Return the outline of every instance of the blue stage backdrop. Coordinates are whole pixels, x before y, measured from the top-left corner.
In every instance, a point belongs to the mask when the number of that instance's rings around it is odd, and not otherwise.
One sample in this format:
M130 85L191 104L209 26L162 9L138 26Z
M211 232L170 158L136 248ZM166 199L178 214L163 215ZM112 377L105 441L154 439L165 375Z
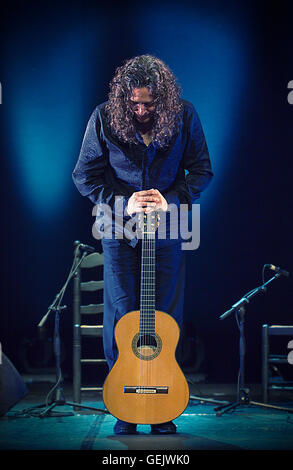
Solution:
M63 284L71 267L74 239L98 246L92 235L92 203L77 193L71 178L89 116L96 105L107 100L108 85L117 67L126 59L144 53L156 55L165 61L175 73L182 88L184 98L192 102L198 111L206 136L215 176L211 185L201 198L201 235L200 248L188 254L185 312L185 323L204 346L204 360L200 369L210 381L236 381L238 370L238 329L233 315L221 322L218 317L247 292L261 283L262 265L271 263L293 272L292 255L292 190L293 106L288 97L288 84L293 78L291 17L293 8L288 0L265 8L251 2L181 1L109 3L83 1L38 3L30 2L5 6L2 19L2 61L1 68L2 102L0 106L1 130L2 261L1 266L2 306L0 339L3 349L20 370L26 369L21 354L23 343L38 335L37 325ZM246 309L247 380L260 381L261 348L261 327L263 323L292 324L292 277L274 282L266 294L253 299ZM66 357L64 365L69 375L71 370L72 324L72 284L63 299L69 308L62 314L62 332ZM49 337L53 330L53 319L49 318L47 326Z

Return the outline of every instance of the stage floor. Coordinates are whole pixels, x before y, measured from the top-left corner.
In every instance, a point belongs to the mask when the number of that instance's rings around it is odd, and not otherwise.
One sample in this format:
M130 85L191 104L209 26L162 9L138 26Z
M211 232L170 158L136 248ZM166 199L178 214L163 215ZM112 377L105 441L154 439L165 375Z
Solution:
M174 421L177 426L177 433L169 436L154 435L150 434L150 425L138 425L139 435L120 436L114 435L113 429L116 419L110 415L99 411L85 409L75 410L70 406L59 406L53 409L59 413L66 411L75 413L71 416L49 416L41 418L37 414L43 409L36 409L36 416L29 413L20 414L19 411L44 403L47 395L54 384L45 382L27 384L29 393L0 419L0 449L9 451L70 451L76 455L75 451L96 451L101 464L103 458L113 458L118 455L127 455L128 451L150 451L154 454L170 452L183 454L190 451L251 451L286 451L293 450L293 413L246 404L218 416L215 409L218 405L210 401L200 401L199 397L221 401L234 401L237 387L233 384L196 384L190 386L191 396L188 406L184 413ZM292 392L274 392L274 400L269 403L293 410ZM101 393L87 392L83 394L82 404L104 410ZM251 400L261 402L260 386L254 385L250 387ZM72 386L64 384L64 393L67 401L72 401ZM18 454L13 452L14 457Z

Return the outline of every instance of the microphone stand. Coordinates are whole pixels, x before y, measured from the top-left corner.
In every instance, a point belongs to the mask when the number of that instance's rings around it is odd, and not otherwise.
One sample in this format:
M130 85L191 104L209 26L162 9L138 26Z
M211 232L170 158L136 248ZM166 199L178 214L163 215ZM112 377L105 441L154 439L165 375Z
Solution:
M280 271L267 281L260 286L245 294L244 297L234 304L231 309L227 311L219 317L220 321L224 319L234 312L236 313L236 318L240 333L239 346L240 365L237 392L237 400L234 402L227 405L219 406L213 409L217 412L216 415L219 416L226 412L236 408L242 405L252 405L289 412L293 414L293 408L288 408L252 401L250 400L249 389L245 387L244 373L245 367L245 338L244 331L245 315L246 311L245 306L249 303L250 299L260 293L266 292L267 287L271 282L280 277L284 273Z
M60 305L66 289L70 281L75 274L77 269L89 251L93 251L87 245L83 245L76 240L75 245L76 247L74 261L67 279L64 285L49 308L46 314L39 323L38 327L42 327L53 310L55 313L54 341L54 352L56 360L56 382L54 386L48 394L45 403L29 408L25 409L18 413L15 414L19 415L26 414L43 418L47 416L55 416L62 417L76 415L72 412L59 411L53 411L54 407L68 405L77 408L83 408L101 412L108 414L107 410L84 405L77 403L66 401L64 394L62 385L63 381L60 357L61 348L59 324L60 322L60 314L61 310L65 310L67 307L66 305L62 306ZM81 247L84 249L83 254L76 263L78 251ZM54 392L54 399L49 402L49 398ZM42 411L34 411L40 408L46 408Z

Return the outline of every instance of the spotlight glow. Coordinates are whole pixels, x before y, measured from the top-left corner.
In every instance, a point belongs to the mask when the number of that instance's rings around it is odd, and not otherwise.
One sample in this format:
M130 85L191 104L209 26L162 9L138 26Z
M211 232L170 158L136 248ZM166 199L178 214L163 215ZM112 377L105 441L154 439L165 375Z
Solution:
M37 212L40 217L47 217L67 202L72 193L72 186L71 175L73 163L77 157L80 145L81 127L83 76L82 58L79 50L78 37L72 36L65 39L54 47L46 52L30 43L26 44L25 56L28 63L18 58L11 60L9 74L9 81L11 89L9 107L8 128L11 133L10 140L15 158L11 163L19 183L19 197L27 201L31 209Z

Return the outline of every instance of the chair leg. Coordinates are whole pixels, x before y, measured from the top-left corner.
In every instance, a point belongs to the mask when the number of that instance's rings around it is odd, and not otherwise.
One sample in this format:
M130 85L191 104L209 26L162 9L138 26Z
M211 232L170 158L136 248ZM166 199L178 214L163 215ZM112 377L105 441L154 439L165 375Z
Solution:
M263 325L262 330L262 386L263 402L266 403L268 402L268 384L269 376L268 378L269 370L269 365L268 361L269 355L269 351L268 330L268 325Z
M73 400L76 404L81 402L81 346L80 329L80 325L76 324L74 326L74 334L73 357Z

